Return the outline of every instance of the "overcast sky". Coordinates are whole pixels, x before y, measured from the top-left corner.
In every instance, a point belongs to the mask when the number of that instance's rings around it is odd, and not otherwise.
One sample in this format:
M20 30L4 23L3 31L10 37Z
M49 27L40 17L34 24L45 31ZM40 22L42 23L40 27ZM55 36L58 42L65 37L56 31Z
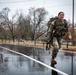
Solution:
M71 20L72 22L72 0L0 0L0 12L3 8L7 7L11 10L10 14L13 15L14 14L16 10L21 9L26 12L27 12L30 7L40 8L43 7L48 11L49 15L49 17L54 16L56 16L57 15L59 11L63 11L65 13L65 17L67 20ZM75 13L74 11L75 15L74 13L75 17L75 23L76 21L76 8L75 8ZM76 0L75 1L75 7L76 7Z

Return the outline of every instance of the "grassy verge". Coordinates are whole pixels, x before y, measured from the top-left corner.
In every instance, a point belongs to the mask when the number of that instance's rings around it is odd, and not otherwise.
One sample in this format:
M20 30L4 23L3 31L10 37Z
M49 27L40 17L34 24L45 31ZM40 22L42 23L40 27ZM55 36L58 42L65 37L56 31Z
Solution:
M40 47L45 47L47 45L43 43L37 43L26 41L28 42L22 42L14 41L14 43L11 39L9 43L9 40L4 41L6 40L0 40L0 42L4 43L8 43L20 45L28 45ZM62 45L62 49L75 50L76 50L76 46L68 46L68 49L66 45Z

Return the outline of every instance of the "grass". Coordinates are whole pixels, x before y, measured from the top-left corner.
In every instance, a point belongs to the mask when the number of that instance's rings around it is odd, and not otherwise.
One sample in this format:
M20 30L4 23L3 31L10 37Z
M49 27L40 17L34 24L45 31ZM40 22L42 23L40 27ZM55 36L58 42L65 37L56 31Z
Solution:
M17 44L24 45L30 45L28 46L32 45L31 46L44 47L47 45L43 43L36 43L36 44L33 42L27 42L29 41L25 42L16 42L18 41L13 42L11 39L9 43L9 40L4 41L6 40L0 40L0 42L5 43ZM76 50L76 46L68 46L68 49L66 45L62 45L62 49L75 50Z

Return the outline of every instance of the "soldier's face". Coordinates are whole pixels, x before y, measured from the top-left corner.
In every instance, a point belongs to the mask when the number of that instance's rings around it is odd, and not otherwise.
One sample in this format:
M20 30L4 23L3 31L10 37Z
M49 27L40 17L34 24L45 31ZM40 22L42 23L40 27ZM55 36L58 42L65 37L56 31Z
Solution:
M64 13L60 13L58 16L58 17L61 21L64 17Z

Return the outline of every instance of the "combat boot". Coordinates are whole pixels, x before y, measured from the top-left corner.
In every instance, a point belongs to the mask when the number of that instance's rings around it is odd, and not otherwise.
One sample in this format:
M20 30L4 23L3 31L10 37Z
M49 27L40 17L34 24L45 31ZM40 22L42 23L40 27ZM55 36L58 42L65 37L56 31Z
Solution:
M54 65L58 63L53 59L51 59L51 65Z

